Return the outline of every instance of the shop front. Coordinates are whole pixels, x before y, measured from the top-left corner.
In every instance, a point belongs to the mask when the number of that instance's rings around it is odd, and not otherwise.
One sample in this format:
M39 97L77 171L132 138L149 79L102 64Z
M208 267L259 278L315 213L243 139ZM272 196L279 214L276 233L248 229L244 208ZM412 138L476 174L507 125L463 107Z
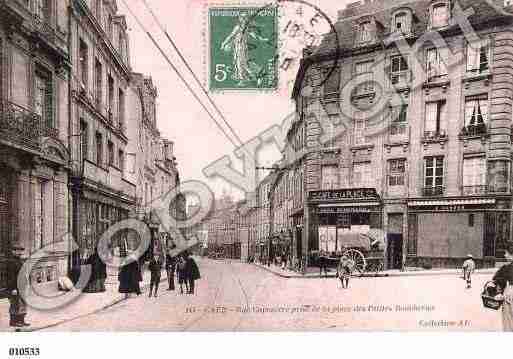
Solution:
M315 191L309 192L308 202L309 212L307 248L303 252L308 258L308 265L315 265L320 252L324 253L331 257L338 257L346 250L352 248L367 251L371 250L378 242L382 242L380 235L382 227L382 201L374 188L356 188L354 189L346 189Z
M497 261L501 261L504 257L504 247L510 236L510 230L511 220L509 199L491 198L426 200L413 200L408 202L408 238L406 246L407 255L406 266L430 268L445 267L460 267L468 253L473 255L478 267L493 267Z

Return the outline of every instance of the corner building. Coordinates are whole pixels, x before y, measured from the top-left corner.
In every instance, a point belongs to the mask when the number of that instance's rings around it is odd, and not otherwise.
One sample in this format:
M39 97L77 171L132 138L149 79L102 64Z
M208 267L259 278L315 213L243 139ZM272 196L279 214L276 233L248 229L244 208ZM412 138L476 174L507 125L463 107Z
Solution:
M296 102L298 118L294 128L306 128L300 147L307 149L297 162L303 167L305 192L303 215L305 229L301 235L302 254L308 257L311 251L321 249L332 252L357 245L351 240L360 232L372 237L384 232L384 256L386 268L459 266L468 253L473 254L479 266L493 266L503 260L505 243L511 236L511 143L513 84L513 19L497 10L512 11L500 1L495 1L495 8L485 1L380 1L350 4L340 12L335 27L337 32L326 35L320 47L306 48L296 80L293 97ZM470 7L474 13L467 18L478 37L473 38L463 33L455 15ZM442 42L425 41L427 35L436 33ZM384 98L386 105L375 111ZM294 230L294 244L298 232Z

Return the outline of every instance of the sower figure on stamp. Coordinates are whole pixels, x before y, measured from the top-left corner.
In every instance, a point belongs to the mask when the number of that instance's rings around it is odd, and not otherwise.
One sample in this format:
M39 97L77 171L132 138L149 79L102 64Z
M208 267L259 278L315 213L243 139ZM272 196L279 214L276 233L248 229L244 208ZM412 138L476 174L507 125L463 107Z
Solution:
M15 327L20 327L29 326L30 324L25 322L25 317L27 313L27 306L21 294L21 288L18 288L18 276L23 266L23 258L24 248L20 247L13 247L8 260L7 268L8 282L7 281L8 296L10 305L9 309L10 319L10 326Z
M467 289L471 288L471 276L472 274L475 270L475 262L474 262L472 254L467 254L467 258L464 262L462 267L464 280L465 280L467 285L466 286Z
M149 264L149 268L151 277L150 280L150 284L149 297L151 297L153 292L155 297L157 297L157 294L160 281L161 277L162 263L161 259L158 255L154 255ZM154 288L154 293L153 291Z
M175 256L171 256L168 252L168 254L166 254L166 267L168 282L168 290L171 290L170 291L175 289L175 273L177 260Z
M509 332L513 332L513 242L511 242L506 245L504 257L509 262L502 266L496 273L493 278L493 282L497 285L502 293L504 301L502 305L502 314L503 330Z

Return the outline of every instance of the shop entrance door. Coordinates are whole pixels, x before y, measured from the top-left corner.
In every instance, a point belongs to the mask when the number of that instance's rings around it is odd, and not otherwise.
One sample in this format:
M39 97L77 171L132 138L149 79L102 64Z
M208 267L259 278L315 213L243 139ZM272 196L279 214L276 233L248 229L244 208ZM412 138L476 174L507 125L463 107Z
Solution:
M388 269L402 269L402 261L403 239L403 234L389 233L387 236L387 255Z
M298 227L296 227L296 257L298 261L301 261L302 257L302 228Z

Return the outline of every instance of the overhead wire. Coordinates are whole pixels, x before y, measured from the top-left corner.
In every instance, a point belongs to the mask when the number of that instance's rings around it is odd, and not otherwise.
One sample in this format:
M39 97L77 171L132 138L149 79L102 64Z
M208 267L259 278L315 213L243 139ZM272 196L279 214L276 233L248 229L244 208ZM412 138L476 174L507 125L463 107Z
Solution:
M166 61L184 84L189 91L204 110L215 123L219 129L232 144L237 148L241 146L234 141L215 117L199 97L186 80L182 74L154 38L128 4L126 0L121 0L133 18L134 18L138 25L149 38L153 44L159 51Z

